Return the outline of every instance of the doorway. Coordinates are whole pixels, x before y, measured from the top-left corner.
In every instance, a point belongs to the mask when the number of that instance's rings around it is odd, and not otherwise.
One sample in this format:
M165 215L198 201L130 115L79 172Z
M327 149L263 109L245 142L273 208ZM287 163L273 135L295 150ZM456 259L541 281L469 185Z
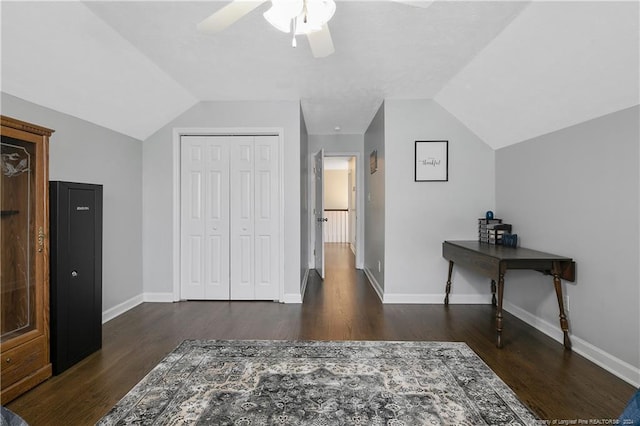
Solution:
M355 217L356 213L355 196L356 192L355 183L355 157L339 157L325 157L324 162L324 217L328 218L323 230L323 237L324 243L337 243L348 244L355 255Z
M353 255L355 268L362 269L363 259L362 239L363 231L362 214L363 210L362 187L363 179L360 153L344 152L340 153L324 152L322 150L314 155L314 163L313 206L313 227L314 233L313 256L313 266L321 277L324 278L325 260L324 252L327 244L335 244L347 247L348 251L340 251L348 255Z

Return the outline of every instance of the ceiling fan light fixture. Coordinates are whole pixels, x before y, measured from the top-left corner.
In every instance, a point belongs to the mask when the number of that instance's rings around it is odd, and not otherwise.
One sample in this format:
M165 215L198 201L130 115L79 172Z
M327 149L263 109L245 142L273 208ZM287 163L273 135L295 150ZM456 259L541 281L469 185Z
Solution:
M334 15L336 7L334 0L272 0L272 7L262 15L274 27L282 32L289 33L293 30L295 35L307 34L321 30L323 25L327 23ZM295 19L295 25L291 25Z
M263 15L268 22L274 27L282 32L289 33L291 30L291 20L303 13L304 5L304 0L272 0L272 5L270 9L266 11Z
M336 8L335 0L305 0L306 8L306 22L303 20L303 25L308 26L308 31L303 33L305 34L312 32L321 30L322 26L328 22L334 15Z

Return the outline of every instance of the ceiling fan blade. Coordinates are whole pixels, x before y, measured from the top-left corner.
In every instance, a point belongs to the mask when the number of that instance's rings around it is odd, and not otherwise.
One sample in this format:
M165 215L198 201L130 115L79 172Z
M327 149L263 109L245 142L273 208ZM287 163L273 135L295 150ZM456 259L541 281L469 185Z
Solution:
M324 24L321 30L316 32L308 33L307 36L312 53L314 57L318 58L322 58L330 55L335 52L333 43L329 29L327 24Z
M415 7L426 8L430 6L434 1L435 0L390 0L397 3L401 3L406 5Z
M222 31L259 6L266 1L233 0L233 1L222 8L204 20L197 24L197 30L201 32L214 34Z

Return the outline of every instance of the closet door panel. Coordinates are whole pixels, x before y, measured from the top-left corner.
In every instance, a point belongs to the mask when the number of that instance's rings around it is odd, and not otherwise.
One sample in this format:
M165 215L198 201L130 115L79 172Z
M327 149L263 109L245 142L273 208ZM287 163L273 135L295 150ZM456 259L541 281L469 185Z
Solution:
M278 164L278 136L257 136L255 140L255 161L254 165L255 175L255 258L255 299L262 299L278 300L279 278L279 248L280 228L278 213L279 209Z
M205 142L202 138L183 137L181 141L181 253L181 297L185 299L200 299L204 297L203 277L204 273L202 260L204 215L203 204L203 187L204 161L203 161Z
M228 205L229 201L229 143L228 138L218 138L194 136L185 136L181 141L181 277L181 299L229 299L228 265L229 223Z
M205 225L206 245L204 258L205 266L205 299L213 299L224 300L229 298L229 178L229 151L230 141L228 137L208 137L205 152L205 168L207 172L205 211L206 221Z
M254 157L254 137L234 137L234 141L231 147L230 163L231 171L230 193L231 199L230 208L231 222L230 243L231 262L230 260L231 300L255 300L254 277L254 270L255 248L254 244L255 188Z

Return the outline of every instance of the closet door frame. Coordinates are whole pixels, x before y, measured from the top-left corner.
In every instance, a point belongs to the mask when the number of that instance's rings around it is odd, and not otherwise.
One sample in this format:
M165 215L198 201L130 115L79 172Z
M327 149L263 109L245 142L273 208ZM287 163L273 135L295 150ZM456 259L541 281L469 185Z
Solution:
M181 136L278 136L278 166L279 226L280 230L279 237L279 261L277 266L279 273L279 280L278 299L273 301L284 301L284 240L283 236L284 226L284 130L280 127L271 128L174 128L173 133L173 243L173 302L181 301L180 290L181 264L181 170Z

